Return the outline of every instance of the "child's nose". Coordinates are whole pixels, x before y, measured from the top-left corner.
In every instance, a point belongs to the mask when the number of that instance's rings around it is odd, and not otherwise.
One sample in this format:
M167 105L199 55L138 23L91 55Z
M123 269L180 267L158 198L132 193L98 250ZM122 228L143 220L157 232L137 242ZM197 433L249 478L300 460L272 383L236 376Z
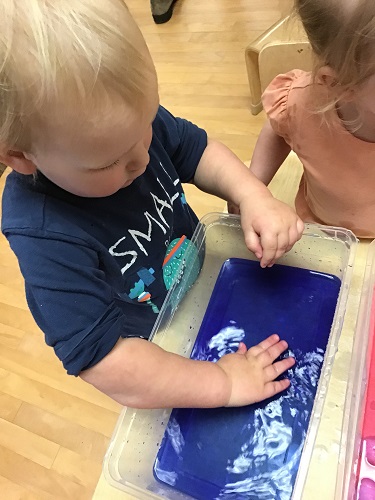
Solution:
M133 150L132 157L129 162L127 166L127 171L131 172L138 170L147 166L149 162L149 156L148 150L141 141Z

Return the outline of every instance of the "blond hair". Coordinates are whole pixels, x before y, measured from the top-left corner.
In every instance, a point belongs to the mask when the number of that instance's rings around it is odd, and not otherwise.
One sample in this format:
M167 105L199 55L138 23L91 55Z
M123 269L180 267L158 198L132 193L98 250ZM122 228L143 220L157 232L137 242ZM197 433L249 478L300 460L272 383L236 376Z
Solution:
M331 99L324 107L324 111L333 108L339 100L350 92L358 90L367 78L375 74L375 0L295 0L295 9L303 24L315 56L315 62L313 72L314 79L320 68L327 65L334 70L335 78L331 90Z
M28 149L30 145L30 136L35 118L46 119L51 112L69 107L78 111L88 104L93 107L99 106L105 94L119 96L132 106L136 106L147 95L149 82L156 82L155 71L145 43L123 0L7 0L0 2L0 147Z

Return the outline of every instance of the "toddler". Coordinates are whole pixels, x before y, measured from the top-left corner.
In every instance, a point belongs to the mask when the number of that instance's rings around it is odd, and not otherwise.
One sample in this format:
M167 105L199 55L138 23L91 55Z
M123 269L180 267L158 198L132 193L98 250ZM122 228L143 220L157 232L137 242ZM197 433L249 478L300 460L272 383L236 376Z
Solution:
M3 199L2 229L18 259L25 282L27 300L32 314L69 374L79 376L122 404L134 407L213 407L227 405L243 405L272 396L288 387L288 380L274 380L294 363L292 357L273 363L288 345L275 334L249 350L241 343L237 353L224 356L216 363L191 360L165 351L147 340L171 282L164 275L164 258L177 246L186 247L198 220L186 201L181 183L193 182L204 191L215 194L240 206L245 240L249 249L257 255L263 267L270 265L300 238L304 225L292 209L274 199L268 190L224 145L208 139L204 131L186 120L176 118L159 105L156 73L144 39L122 0L11 0L0 4L0 117L0 160L14 169L7 179Z
M296 9L303 23L313 50L315 62L312 74L297 70L277 76L264 93L262 103L269 118L259 137L251 163L251 171L267 186L292 148L303 164L303 174L295 202L297 212L304 221L312 221L324 224L349 228L359 237L375 238L375 124L375 2L371 0L295 0Z

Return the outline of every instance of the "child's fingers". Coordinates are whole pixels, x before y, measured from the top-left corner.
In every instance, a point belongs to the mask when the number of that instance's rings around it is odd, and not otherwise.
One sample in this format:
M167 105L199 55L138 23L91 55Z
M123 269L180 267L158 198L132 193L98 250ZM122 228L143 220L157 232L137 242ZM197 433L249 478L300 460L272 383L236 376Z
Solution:
M268 349L272 346L276 344L280 341L279 337L277 334L273 334L262 341L258 344L252 347L248 350L248 353L253 356L257 356Z
M279 233L263 233L261 237L261 242L263 250L263 255L261 263L262 267L270 266L280 257L285 253L290 244L289 235L289 231L283 231Z
M237 353L240 354L245 354L247 352L247 348L246 345L242 342L240 342L238 346Z
M298 221L301 222L285 231L277 234L263 233L261 237L261 243L263 250L263 254L261 262L261 267L271 267L277 259L289 251L290 251L294 244L301 238L304 227L302 221Z
M301 237L301 235L298 230L297 226L294 226L289 229L289 250Z
M265 376L265 380L268 382L273 380L283 373L295 365L295 358L293 357L289 357L287 358L282 360L274 363L266 367L264 371Z
M272 345L268 348L259 354L258 358L261 364L264 368L272 364L288 347L287 341L281 340L280 341Z
M297 226L297 230L299 235L299 239L298 237L299 240L302 236L305 226L304 222L299 218L298 217Z
M290 381L287 379L283 379L279 381L272 381L267 383L264 388L263 399L268 399L281 392L288 388L290 385Z
M258 259L261 259L263 255L263 251L259 236L256 234L254 230L248 230L245 235L245 239L246 245L249 250L253 252Z
M289 232L285 232L278 234L277 239L277 248L276 253L274 258L268 265L268 267L271 267L278 258L285 254L290 244L289 236Z
M304 229L304 223L299 219L298 218L297 224L292 226L289 230L289 244L287 250L286 248L286 252L290 251L294 244L301 239Z
M278 259L283 255L291 250L295 243L301 238L302 234L298 228L297 224L289 228L288 232L278 234L277 239L277 247L274 259L271 260L267 265L267 267L272 267L277 259ZM304 227L303 222L301 227L302 231Z
M268 266L270 262L277 258L276 257L278 246L278 238L277 234L273 233L263 233L261 237L261 245L263 250L263 254L261 259L260 266L264 268Z
M287 253L291 250L294 245L294 244L295 243L291 244L286 248L285 253Z

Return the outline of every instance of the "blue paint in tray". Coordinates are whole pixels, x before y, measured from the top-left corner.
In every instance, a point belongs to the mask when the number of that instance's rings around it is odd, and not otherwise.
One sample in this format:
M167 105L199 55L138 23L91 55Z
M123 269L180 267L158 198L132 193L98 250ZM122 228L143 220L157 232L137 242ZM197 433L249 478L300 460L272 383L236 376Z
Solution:
M229 259L223 265L218 277L191 355L192 359L201 359L215 361L225 354L236 351L240 341L244 341L248 348L276 332L289 343L289 354L296 356L296 365L286 374L291 380L291 387L282 394L263 402L240 408L194 409L174 409L172 413L154 465L155 478L194 498L201 500L287 500L291 498L315 397L341 284L336 276L277 264L269 269L261 269L259 263L243 259Z

